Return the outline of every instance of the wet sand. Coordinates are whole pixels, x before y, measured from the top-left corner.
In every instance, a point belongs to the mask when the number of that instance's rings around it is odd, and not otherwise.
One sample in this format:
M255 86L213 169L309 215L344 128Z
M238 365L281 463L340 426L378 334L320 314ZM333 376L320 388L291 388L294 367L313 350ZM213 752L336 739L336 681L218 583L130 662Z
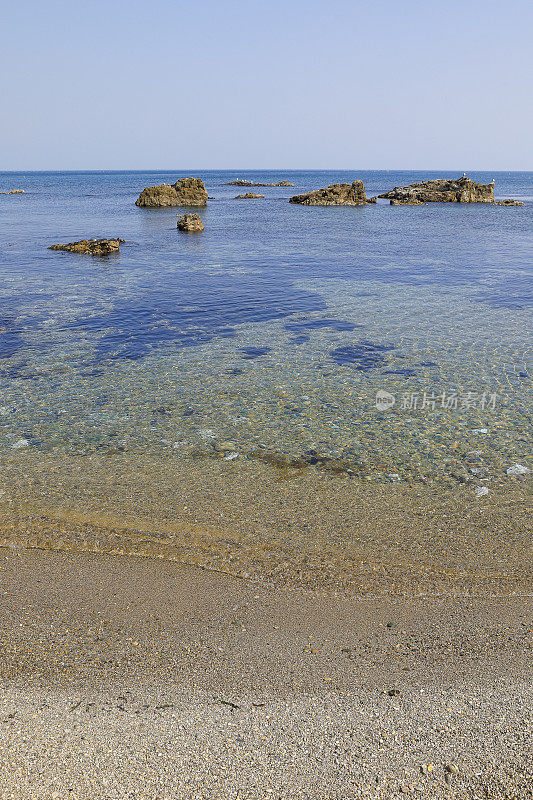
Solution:
M1 584L0 741L4 759L0 772L0 798L229 798L388 798L397 796L529 798L533 784L529 751L533 713L531 686L533 617L530 598L403 598L335 597L298 589L266 587L248 580L149 558L6 549L0 551Z
M505 595L533 589L533 557L529 476L493 479L487 496L477 498L474 483L459 484L452 490L416 483L366 483L314 469L278 468L256 462L203 459L193 462L125 454L66 459L29 452L1 464L3 490L0 499L0 544L51 549L145 555L204 567L280 587L294 587L372 596Z
M492 480L489 495L477 499L469 482L450 491L430 485L402 483L367 484L314 469L277 468L264 464L206 459L189 463L117 453L69 460L30 453L2 462L3 489L0 499L0 749L0 800L110 799L281 798L336 800L405 796L465 798L531 798L533 781L529 749L533 721L532 562L529 485L525 478Z

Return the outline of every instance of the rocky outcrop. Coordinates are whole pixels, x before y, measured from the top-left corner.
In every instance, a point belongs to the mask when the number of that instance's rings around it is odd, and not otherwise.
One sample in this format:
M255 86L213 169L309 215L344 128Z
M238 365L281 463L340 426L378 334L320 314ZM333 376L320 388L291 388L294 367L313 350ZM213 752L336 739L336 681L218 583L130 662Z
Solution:
M376 202L376 198L367 198L365 192L364 183L360 180L356 180L352 184L346 183L336 184L304 194L294 196L290 198L289 202L292 203L312 206L353 205L364 205Z
M520 201L513 199L502 199L504 200L495 201L495 205L510 206L524 206L524 203Z
M391 199L390 201L390 205L426 205L426 203L419 200L403 200Z
M105 256L119 252L119 245L125 241L121 238L113 239L98 239L82 240L70 243L53 245L48 249L84 254L88 254L96 256Z
M170 207L179 205L177 194L174 187L168 184L158 185L159 186L148 187L143 190L135 203L139 207L146 207L153 208Z
M486 185L475 182L464 176L458 179L438 179L416 183L403 187L396 187L390 191L379 195L380 198L388 199L395 204L417 204L435 202L486 203L494 203L494 182Z
M281 187L292 187L295 185L288 181L284 180L274 183L268 183L254 182L247 180L242 179L238 179L233 181L225 183L224 185L232 186L249 187L275 187L273 188Z
M202 179L190 177L191 178L182 178L172 185L166 184L145 188L141 193L135 204L140 207L150 207L155 208L179 206L185 206L196 207L205 206L208 199L208 195Z
M204 230L204 225L201 218L198 214L185 214L177 219L177 227L179 231L190 233L197 233Z
M21 189L12 189L12 190L5 192L0 192L1 195L10 195L26 193Z
M207 205L208 195L202 179L190 177L191 178L180 178L173 186L176 192L178 200L178 205L185 206L197 206L199 207Z
M261 199L265 197L265 195L248 192L247 193L236 196L235 200L236 199Z

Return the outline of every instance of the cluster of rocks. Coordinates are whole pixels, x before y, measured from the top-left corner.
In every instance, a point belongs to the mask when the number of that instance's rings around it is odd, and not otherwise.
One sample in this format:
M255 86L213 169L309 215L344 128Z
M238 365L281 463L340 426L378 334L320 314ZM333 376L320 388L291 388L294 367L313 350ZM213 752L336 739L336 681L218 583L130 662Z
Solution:
M352 183L344 183L334 184L327 187L291 197L289 201L291 203L312 206L348 205L352 206L376 203L376 198L366 198L364 183L360 180L357 180Z
M88 254L96 256L105 256L119 252L119 247L125 240L121 238L108 239L103 238L99 239L86 239L64 244L51 245L48 249L84 254Z
M392 205L420 205L433 202L478 203L506 206L524 206L521 201L512 199L494 200L494 181L489 184L477 183L464 176L458 179L438 179L414 183L404 187L398 187L377 196L383 199L388 199ZM173 185L166 184L144 188L135 204L140 207L157 208L176 206L201 207L207 205L208 194L202 179L191 177L178 179ZM311 206L364 206L378 202L376 197L367 198L362 180L356 180L351 183L340 183L291 197L289 203ZM48 249L101 256L119 252L119 246L124 240L120 238L107 239L106 238L82 240L65 244L52 245ZM198 214L185 214L177 219L177 230L195 234L204 230L204 223ZM236 180L224 185L251 186L293 186L287 181L281 181L275 184L257 183L245 180ZM262 199L265 195L249 192L239 195L234 199ZM14 189L0 194L22 194L24 190Z
M295 185L286 180L273 183L269 183L255 182L247 180L241 179L236 179L238 180L231 181L224 184L229 186L252 187L272 187L276 188L283 187L292 187Z
M1 195L9 195L20 194L24 193L24 190L20 189L12 189L12 190L5 192L0 192Z
M495 205L508 206L523 206L524 204L523 202L513 199L502 199L504 200L495 201Z
M207 205L208 195L202 179L190 177L191 178L182 178L172 185L166 184L145 188L141 193L135 204L140 207L151 207L156 208L178 206L199 207Z
M178 230L188 233L198 233L204 230L204 225L201 217L197 214L186 214L177 218L177 226Z
M480 184L464 176L458 179L437 179L415 183L402 187L397 187L378 196L383 199L389 199L391 205L419 205L433 202L448 203L483 203L503 205L524 205L520 202L515 200L494 201L494 181L489 184Z

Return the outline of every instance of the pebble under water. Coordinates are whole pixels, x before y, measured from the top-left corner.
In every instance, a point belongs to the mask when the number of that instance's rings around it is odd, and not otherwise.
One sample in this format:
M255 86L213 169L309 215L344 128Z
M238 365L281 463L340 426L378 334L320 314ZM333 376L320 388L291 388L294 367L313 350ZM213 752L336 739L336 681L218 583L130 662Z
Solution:
M229 470L239 461L329 474L340 480L381 483L406 482L450 489L465 483L477 487L508 480L507 470L517 463L531 469L531 373L530 354L533 173L496 173L496 195L524 200L524 207L446 204L419 206L305 207L287 203L291 195L336 182L363 178L368 196L439 173L213 172L194 173L205 180L211 201L200 211L206 231L193 237L176 230L176 209L138 209L133 203L144 186L173 182L188 171L165 173L2 173L0 189L24 188L25 194L0 197L3 222L0 243L0 447L4 463L23 462L29 451L66 463L104 453L119 453L161 464L168 458L199 470L210 459L226 462ZM46 249L54 243L105 235L125 238L119 254L100 259ZM267 183L287 178L296 188L267 188L264 199L245 204L226 183L238 176ZM493 173L472 173L472 179L489 183Z

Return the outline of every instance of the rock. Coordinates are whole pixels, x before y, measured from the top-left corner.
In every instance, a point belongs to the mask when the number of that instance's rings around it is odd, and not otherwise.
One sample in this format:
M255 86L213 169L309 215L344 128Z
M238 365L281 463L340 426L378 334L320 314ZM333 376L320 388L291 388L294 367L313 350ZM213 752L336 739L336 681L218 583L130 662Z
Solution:
M468 203L477 202L494 204L494 182L486 185L477 183L464 176L458 179L438 179L416 183L403 187L396 187L390 191L379 195L379 198L391 200L391 204L417 204L433 202L457 202Z
M178 200L178 205L185 206L205 206L209 197L202 179L190 177L191 178L180 178L173 186L176 192Z
M12 444L12 449L22 449L27 447L31 444L30 443L27 439L23 438Z
M519 464L516 464L506 470L507 475L513 476L516 475L524 475L530 472L530 469Z
M524 203L520 201L512 199L502 199L504 200L495 201L495 205L508 206L524 206Z
M139 207L151 207L155 208L162 207L170 207L179 205L177 193L174 187L167 184L144 188L139 197L134 203Z
M224 184L230 186L253 187L292 187L295 185L288 181L284 180L274 183L267 183L255 182L247 180L241 179L236 179L238 180L231 181Z
M106 256L112 253L119 253L119 244L124 242L124 239L118 238L113 239L98 239L82 240L65 244L52 245L47 249L65 251L74 253L87 254L98 256Z
M459 774L459 770L458 766L452 763L450 763L445 765L445 772L449 774L453 774L454 775Z
M204 230L204 225L201 218L198 214L185 214L177 219L177 227L179 231L196 233Z
M405 200L391 199L390 201L390 205L426 205L426 203L419 200L414 199L410 201Z
M166 184L145 188L141 193L135 204L140 207L161 207L184 206L205 206L207 202L208 196L204 183L200 178L182 178L172 185Z
M236 199L261 199L265 197L265 195L248 192L247 193L236 196L235 200Z
M352 184L346 183L334 184L324 188L291 197L289 201L291 203L312 206L351 205L365 205L372 202L376 202L376 198L370 199L366 198L364 185L361 180L356 180Z
M485 496L489 494L489 490L488 487L483 486L481 487L477 487L474 492L475 496L479 498Z
M0 192L0 194L5 195L10 195L26 193L21 189L12 189L12 190L5 192Z

